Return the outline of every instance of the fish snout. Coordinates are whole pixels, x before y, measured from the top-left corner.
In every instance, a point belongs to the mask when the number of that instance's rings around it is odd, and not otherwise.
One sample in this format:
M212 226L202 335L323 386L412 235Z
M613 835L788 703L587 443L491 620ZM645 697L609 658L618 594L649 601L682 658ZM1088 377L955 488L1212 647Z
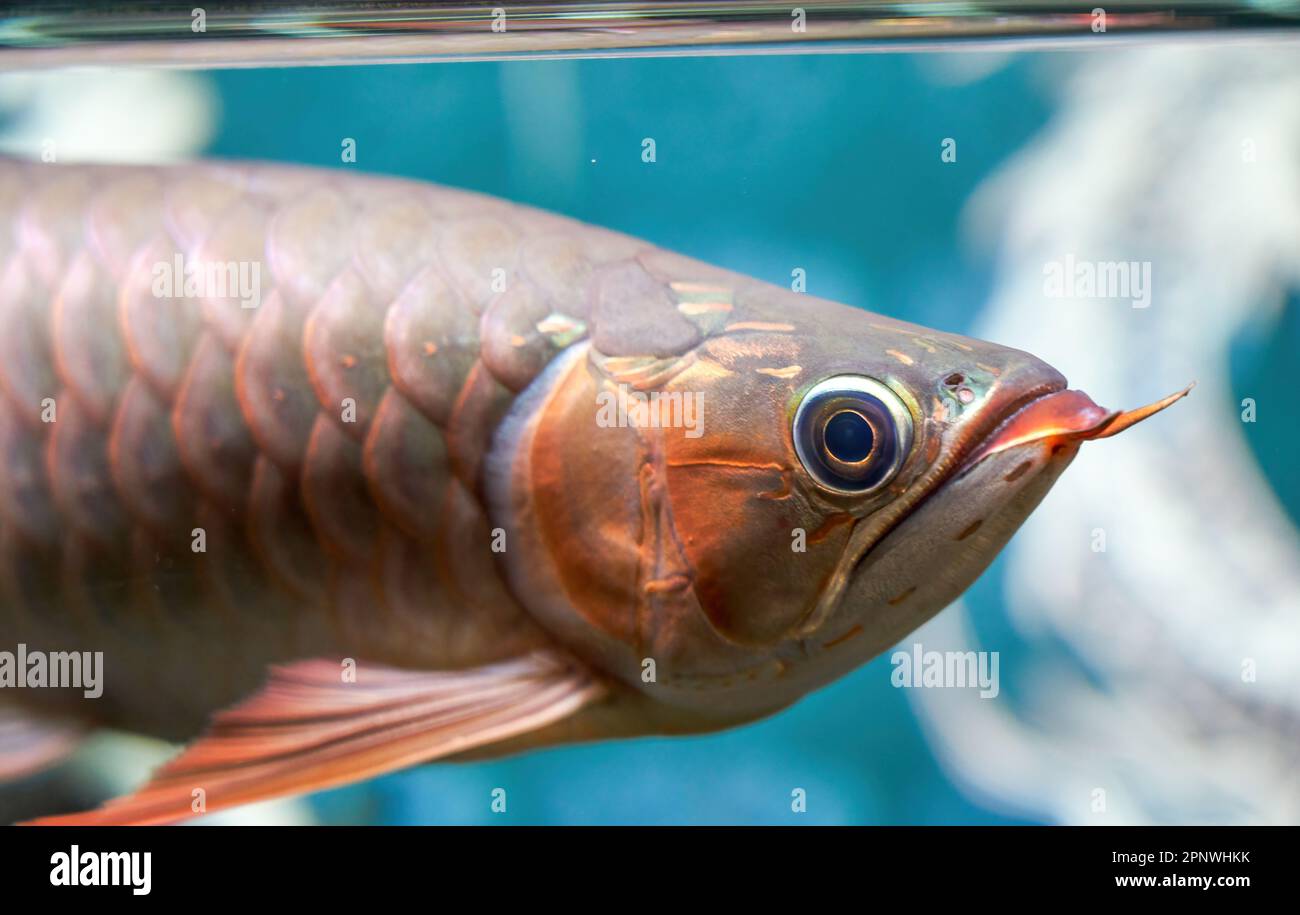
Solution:
M922 486L939 483L952 468L966 462L970 455L1012 417L1032 402L1067 389L1067 381L1064 375L1048 363L1028 353L972 340L967 347L971 352L954 367L944 369L932 383L936 384L933 418L938 421L945 441L943 451L945 455L920 482Z
M1064 375L1048 363L1030 354L1016 350L1002 350L1006 355L996 362L978 361L977 368L984 366L996 367L993 382L986 392L986 402L981 412L989 417L1004 419L1026 404L1045 395L1064 390L1068 383Z

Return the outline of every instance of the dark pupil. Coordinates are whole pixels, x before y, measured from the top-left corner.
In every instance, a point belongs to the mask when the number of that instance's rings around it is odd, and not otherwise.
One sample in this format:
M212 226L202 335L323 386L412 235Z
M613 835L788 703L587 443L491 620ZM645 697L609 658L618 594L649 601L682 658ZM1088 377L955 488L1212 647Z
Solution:
M874 435L870 424L858 412L844 411L835 415L827 422L824 433L825 447L834 458L845 463L858 463L869 456L873 447Z

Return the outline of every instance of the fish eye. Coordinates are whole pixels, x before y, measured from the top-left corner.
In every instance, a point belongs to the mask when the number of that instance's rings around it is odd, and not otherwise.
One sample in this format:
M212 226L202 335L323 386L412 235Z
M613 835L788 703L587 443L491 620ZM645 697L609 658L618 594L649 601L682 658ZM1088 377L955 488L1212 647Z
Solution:
M819 485L836 493L859 495L873 491L888 482L900 469L911 448L912 432L911 414L898 396L886 384L865 376L841 375L821 381L806 393L797 408L793 422L793 436L796 452L803 466Z

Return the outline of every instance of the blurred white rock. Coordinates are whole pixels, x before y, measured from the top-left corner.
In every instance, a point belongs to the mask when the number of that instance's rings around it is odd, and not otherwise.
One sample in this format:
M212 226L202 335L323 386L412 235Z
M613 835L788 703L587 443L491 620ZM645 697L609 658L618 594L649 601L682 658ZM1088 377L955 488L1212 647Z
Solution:
M1032 661L993 703L962 690L910 690L916 708L947 770L986 804L1009 813L1063 823L1300 823L1300 538L1252 456L1229 374L1229 345L1244 328L1268 327L1300 280L1300 60L1291 48L1138 48L1080 54L1049 127L978 192L967 213L969 234L996 251L999 277L975 335L1028 350L1053 364L1102 405L1128 409L1198 381L1190 398L1117 439L1088 444L1011 544L1004 563L1006 610ZM1053 299L1043 293L1043 265L1068 255L1077 259L1149 261L1153 269L1152 305L1143 310L1117 299ZM937 647L1006 648L975 644L967 609L958 603L919 636ZM1271 422L1294 423L1291 390L1253 392ZM1092 551L1096 529L1105 531L1106 551Z
M161 162L190 157L200 152L212 136L219 113L219 99L205 74L177 70L84 68L0 74L0 114L6 125L0 132L0 153L38 159L52 149L57 162Z

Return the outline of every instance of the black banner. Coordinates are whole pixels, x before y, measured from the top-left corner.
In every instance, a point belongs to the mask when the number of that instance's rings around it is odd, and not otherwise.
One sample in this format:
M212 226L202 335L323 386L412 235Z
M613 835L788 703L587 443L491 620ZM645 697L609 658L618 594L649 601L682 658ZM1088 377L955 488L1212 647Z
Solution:
M459 893L472 886L495 895L561 884L589 893L633 893L649 902L689 896L687 886L702 884L708 892L763 896L774 881L783 888L813 885L853 890L866 904L874 893L904 889L928 895L978 887L992 899L1050 892L1055 900L1098 891L1147 899L1180 898L1196 893L1227 902L1260 888L1277 892L1289 886L1294 831L1268 828L951 828L947 827L815 828L324 828L178 827L153 829L11 828L1 837L6 890L20 894L125 900L152 898L213 904L284 899L292 903L364 901L391 891L427 886L430 906L447 904L438 887Z

